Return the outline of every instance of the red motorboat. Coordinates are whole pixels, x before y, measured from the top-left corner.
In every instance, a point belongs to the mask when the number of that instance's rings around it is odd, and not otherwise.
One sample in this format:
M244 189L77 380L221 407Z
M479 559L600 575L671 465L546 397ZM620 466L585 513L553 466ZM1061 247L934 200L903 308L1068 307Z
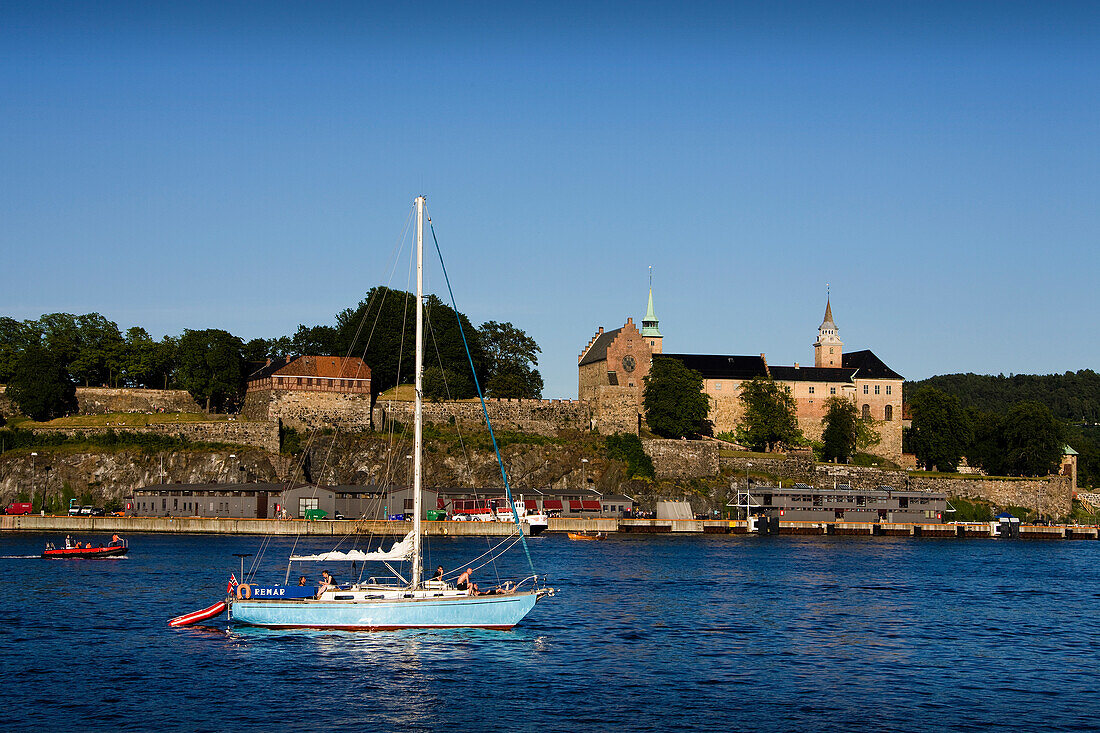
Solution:
M114 534L110 543L103 546L92 546L90 542L87 546L82 546L79 542L72 546L67 546L55 549L52 544L48 544L42 555L43 558L67 559L74 558L100 558L120 556L125 555L128 550L128 542Z

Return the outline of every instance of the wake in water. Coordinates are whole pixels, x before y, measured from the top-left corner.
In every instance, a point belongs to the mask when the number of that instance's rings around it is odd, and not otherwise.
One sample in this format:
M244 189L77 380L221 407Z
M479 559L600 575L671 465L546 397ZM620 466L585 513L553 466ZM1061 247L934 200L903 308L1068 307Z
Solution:
M0 556L0 559L42 559L41 555L16 555Z

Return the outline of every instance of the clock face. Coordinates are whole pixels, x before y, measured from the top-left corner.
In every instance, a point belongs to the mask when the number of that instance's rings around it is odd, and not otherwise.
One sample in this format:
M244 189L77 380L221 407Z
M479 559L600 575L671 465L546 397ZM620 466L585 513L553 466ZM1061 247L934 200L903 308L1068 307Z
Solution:
M628 355L622 358L622 364L624 371L628 372L632 372L636 367L636 363L635 359L632 355Z

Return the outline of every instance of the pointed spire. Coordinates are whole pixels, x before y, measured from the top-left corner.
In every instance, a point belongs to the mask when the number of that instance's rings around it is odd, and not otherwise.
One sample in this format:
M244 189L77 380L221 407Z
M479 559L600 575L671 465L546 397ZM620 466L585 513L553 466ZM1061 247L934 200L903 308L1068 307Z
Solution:
M658 320L655 314L653 303L652 282L652 266L650 266L650 283L648 301L646 314L642 321L642 326L641 335L644 337L661 337L658 326Z

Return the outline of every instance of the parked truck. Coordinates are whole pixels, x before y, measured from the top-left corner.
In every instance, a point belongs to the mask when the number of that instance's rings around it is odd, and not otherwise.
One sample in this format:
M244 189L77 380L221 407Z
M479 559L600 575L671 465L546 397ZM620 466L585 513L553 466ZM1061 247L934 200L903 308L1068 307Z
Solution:
M5 514L12 515L28 515L32 513L32 504L29 502L12 502L5 510Z

